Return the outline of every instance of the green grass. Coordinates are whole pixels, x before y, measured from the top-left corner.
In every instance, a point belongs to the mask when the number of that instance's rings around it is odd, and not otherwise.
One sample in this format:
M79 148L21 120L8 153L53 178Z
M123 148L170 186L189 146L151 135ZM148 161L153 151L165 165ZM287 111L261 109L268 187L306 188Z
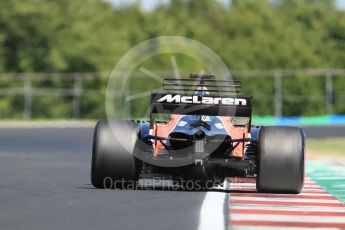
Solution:
M307 153L312 155L316 155L329 156L329 155L344 156L345 158L345 137L343 138L336 138L316 139L307 139L306 145L307 147Z

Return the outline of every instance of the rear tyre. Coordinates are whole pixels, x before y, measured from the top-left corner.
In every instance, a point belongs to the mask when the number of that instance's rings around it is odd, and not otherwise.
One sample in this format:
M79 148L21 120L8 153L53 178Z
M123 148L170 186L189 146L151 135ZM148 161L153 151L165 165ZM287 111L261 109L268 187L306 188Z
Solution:
M112 120L113 121L101 120L96 125L94 132L91 171L91 183L97 188L135 188L138 177L137 163L132 153L135 147L138 137L138 124L130 121Z
M303 130L296 127L289 127L278 126L274 127L262 127L259 134L258 153L258 166L257 190L261 192L282 193L290 193L295 194L300 193L303 187L304 180L305 144L305 139Z

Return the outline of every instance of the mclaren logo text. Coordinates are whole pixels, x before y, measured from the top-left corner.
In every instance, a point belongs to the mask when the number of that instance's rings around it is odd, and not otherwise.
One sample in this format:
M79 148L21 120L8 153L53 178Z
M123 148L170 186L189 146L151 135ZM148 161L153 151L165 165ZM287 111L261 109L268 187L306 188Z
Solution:
M157 102L162 103L166 102L167 103L178 103L197 104L218 105L229 105L244 106L248 105L246 99L241 98L223 97L210 97L204 96L202 97L194 95L195 96L186 96L178 95L166 94L161 98L157 100Z

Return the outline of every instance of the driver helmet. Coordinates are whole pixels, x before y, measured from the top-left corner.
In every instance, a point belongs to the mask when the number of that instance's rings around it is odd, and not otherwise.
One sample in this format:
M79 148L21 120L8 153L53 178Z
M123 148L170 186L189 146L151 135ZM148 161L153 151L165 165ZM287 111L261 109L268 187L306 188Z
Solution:
M194 95L201 96L208 96L209 94L207 87L203 86L199 86L196 88L196 92L195 90Z

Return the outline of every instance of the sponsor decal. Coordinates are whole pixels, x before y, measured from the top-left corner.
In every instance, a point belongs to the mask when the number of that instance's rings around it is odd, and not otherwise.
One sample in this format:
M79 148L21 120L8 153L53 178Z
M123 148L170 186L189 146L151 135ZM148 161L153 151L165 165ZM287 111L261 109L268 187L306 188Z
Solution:
M203 116L205 115L201 116L201 120L205 122L210 122L211 120L209 116Z
M182 127L186 125L188 123L184 121L180 121L178 124L179 127Z
M224 126L220 123L216 123L215 126L217 129L224 129Z
M196 95L192 96L186 96L178 95L166 94L161 98L157 100L157 102L162 103L176 103L195 104L216 105L228 105L243 106L247 106L247 102L246 99L242 98L228 97L211 97L205 96L201 97Z

